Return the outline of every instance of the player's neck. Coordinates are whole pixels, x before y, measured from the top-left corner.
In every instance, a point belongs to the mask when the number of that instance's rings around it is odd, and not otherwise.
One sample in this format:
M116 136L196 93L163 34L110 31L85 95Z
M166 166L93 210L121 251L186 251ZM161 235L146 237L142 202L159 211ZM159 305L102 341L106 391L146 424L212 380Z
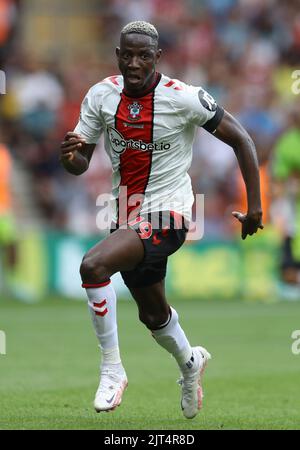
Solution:
M133 90L127 87L124 79L124 87L123 91L126 96L134 98L141 97L142 97L146 95L150 92L156 87L160 80L161 76L158 72L155 71L152 76L142 89L139 89Z

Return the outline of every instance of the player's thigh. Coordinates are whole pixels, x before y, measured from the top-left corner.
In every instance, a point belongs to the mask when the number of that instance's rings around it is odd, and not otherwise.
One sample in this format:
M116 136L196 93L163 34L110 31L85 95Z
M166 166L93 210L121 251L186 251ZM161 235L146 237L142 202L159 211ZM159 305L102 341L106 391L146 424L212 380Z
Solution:
M84 261L88 261L89 265L99 266L103 265L109 268L112 273L125 270L125 271L134 269L139 262L144 258L144 247L138 235L134 230L128 228L126 229L119 229L115 231L88 251L84 258Z

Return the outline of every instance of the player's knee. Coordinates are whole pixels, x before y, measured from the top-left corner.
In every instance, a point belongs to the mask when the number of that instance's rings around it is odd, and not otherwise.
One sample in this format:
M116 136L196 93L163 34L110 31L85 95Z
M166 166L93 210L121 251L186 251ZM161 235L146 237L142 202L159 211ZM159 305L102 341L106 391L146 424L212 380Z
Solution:
M88 257L84 257L81 264L80 269L80 274L83 281L87 281L92 277L93 279L95 272L95 268L93 262Z
M140 312L139 314L139 318L140 320L148 329L153 330L159 329L160 327L168 321L169 314L165 311L161 311L160 313L154 315L146 312Z
M84 257L80 267L80 274L83 282L98 283L110 277L111 275L110 271L100 259L95 260L95 258L91 258L87 256L88 257Z

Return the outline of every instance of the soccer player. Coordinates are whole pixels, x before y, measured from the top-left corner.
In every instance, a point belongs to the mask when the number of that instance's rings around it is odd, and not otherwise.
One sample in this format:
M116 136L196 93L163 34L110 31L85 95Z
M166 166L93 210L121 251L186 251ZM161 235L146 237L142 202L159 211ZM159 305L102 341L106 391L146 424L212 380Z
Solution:
M157 342L174 356L182 375L180 382L182 388L181 405L185 418L194 418L202 405L202 394L201 378L210 355L206 349L200 346L192 347L180 325L177 312L168 304L165 293L165 279L168 256L176 251L185 240L193 202L193 196L190 178L187 172L192 161L192 145L196 126L202 127L234 148L247 189L248 213L232 212L242 225L242 238L256 233L257 229L263 227L260 195L258 163L254 144L245 130L228 112L224 111L204 89L187 85L157 72L156 67L162 52L158 46L158 32L153 25L141 20L127 24L121 31L120 46L115 50L121 75L108 77L91 88L82 102L80 118L74 132L68 132L61 146L61 162L68 172L79 175L87 170L96 144L103 132L105 137L105 148L111 160L113 173L112 195L115 200L111 234L86 253L83 259L80 270L83 286L86 290L89 308L102 353L100 381L94 403L96 412L114 410L121 402L122 395L127 385L127 377L120 358L116 316L116 295L109 277L120 271L125 282L137 304L140 319L150 331Z

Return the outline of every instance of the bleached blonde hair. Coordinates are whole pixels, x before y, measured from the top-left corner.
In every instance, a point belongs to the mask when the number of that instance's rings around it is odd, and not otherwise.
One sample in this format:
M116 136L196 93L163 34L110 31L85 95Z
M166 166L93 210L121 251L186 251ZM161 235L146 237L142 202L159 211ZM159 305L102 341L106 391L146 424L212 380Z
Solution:
M158 44L159 35L157 29L152 24L145 21L133 21L124 26L122 30L121 31L121 35L123 35L131 33L141 34L146 35L152 37Z

